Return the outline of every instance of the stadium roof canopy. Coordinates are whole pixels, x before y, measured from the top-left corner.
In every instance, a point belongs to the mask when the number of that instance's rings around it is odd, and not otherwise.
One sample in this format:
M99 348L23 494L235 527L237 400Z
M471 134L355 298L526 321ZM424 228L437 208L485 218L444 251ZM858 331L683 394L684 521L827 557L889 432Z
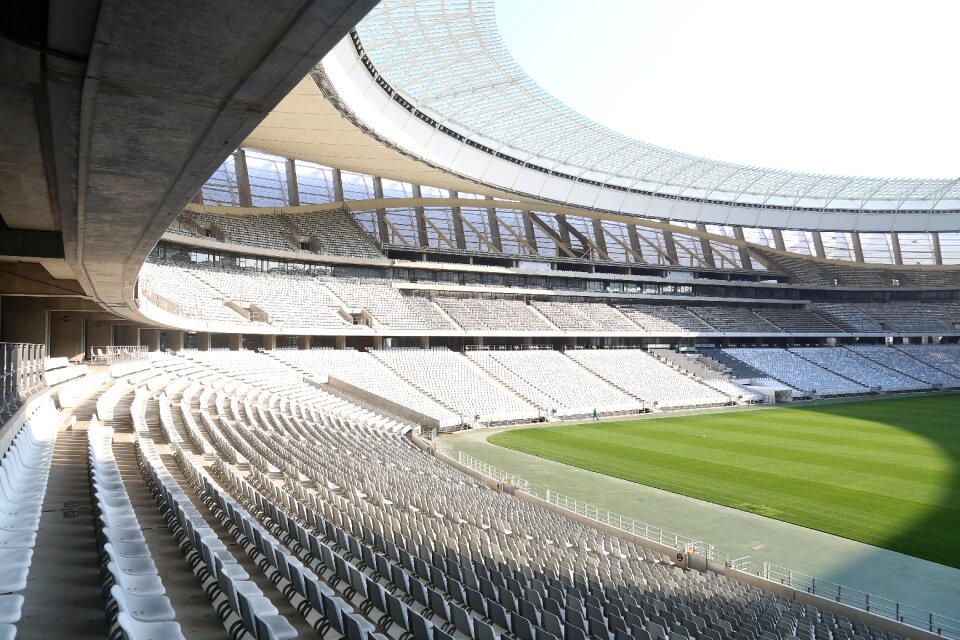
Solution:
M535 199L658 218L741 225L832 230L950 231L960 228L960 179L877 178L792 172L723 162L674 151L626 136L594 122L552 97L523 71L506 48L496 25L494 0L384 0L357 28L353 41L343 41L321 66L341 107L381 139L438 168L485 185Z

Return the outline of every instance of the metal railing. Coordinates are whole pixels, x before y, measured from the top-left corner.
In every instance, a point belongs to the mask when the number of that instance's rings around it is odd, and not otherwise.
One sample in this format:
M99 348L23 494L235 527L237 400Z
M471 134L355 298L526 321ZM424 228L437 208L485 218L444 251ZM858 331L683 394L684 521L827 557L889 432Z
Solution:
M698 540L683 536L536 485L512 473L505 471L458 450L454 457L463 465L492 479L579 515L637 536L676 549L681 549L724 564L728 568L756 575L761 578L834 601L848 606L925 630L946 638L960 640L960 621L885 598L817 578L770 563L754 566L749 556L731 559L728 554Z
M45 387L44 369L45 345L20 343L0 343L0 418L5 418L14 413L25 398Z
M462 451L457 451L457 459L461 464L490 478L509 485L518 490L541 499L553 505L600 523L653 542L675 549L687 551L721 563L728 562L728 554L717 550L714 546L608 510L599 506L581 501L550 489L538 486L521 477L497 468Z
M89 360L94 364L103 364L105 365L144 360L149 359L149 349L145 346L111 346L94 346L89 348Z
M936 634L948 638L960 638L960 621L841 585L828 581L819 579L769 563L764 563L759 569L751 572L765 579L872 613L879 616L901 622Z

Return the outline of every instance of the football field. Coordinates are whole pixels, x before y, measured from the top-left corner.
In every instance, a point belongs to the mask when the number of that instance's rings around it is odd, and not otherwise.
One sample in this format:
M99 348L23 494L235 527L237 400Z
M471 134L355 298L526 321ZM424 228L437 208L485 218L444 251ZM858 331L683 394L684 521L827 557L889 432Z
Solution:
M960 393L814 405L561 426L514 429L494 434L488 439L491 443L585 469L804 526L959 568L960 562Z

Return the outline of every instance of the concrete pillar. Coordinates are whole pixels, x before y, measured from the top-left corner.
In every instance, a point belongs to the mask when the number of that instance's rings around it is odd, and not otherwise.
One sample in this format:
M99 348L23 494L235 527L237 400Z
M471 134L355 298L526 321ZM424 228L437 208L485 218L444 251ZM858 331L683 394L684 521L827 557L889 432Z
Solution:
M154 352L160 350L160 333L159 329L152 329L144 328L140 330L139 341L140 346L145 346L150 351Z
M378 229L379 239L381 243L388 243L390 240L390 235L389 228L387 224L387 215L385 207L376 209L376 216ZM384 195L383 193L382 180L379 176L373 176L374 197L377 199L383 199Z
M420 341L420 347L423 349L429 349L430 347L430 337L428 336L421 336Z
M424 248L429 247L429 238L424 207L419 206L415 208L415 215L417 231L417 238L419 247ZM422 194L420 186L416 184L412 184L412 192L414 198L421 198Z
M522 339L523 344L526 345L532 345L533 343L533 337L531 336L524 336Z
M608 254L607 246L603 226L603 221L597 218L592 220L594 241L599 250L604 254ZM597 256L598 260L601 256Z
M310 349L311 343L310 336L298 336L298 346L300 350L306 350Z
M240 351L242 348L243 338L243 334L228 334L228 346L229 350L234 351Z
M822 258L826 258L822 235L820 231L813 231L811 233L814 244L814 248L816 257Z
M250 186L248 169L245 156L245 151L239 148L234 155L234 160L235 172L239 195L239 205L242 207L252 207L252 198Z
M851 233L855 261L859 263L865 263L861 240L859 232L853 232Z
M664 242L664 248L670 262L675 265L679 264L675 241L671 231L667 230L662 231Z
M183 331L169 329L165 331L166 337L167 348L172 351L177 352L184 349L185 336Z
M483 346L484 344L484 337L482 336L477 336L473 338L473 341L476 346Z
M457 249L462 250L466 250L466 244L464 227L462 215L460 207L451 207L455 244ZM459 194L455 191L448 191L450 198L458 198Z
M638 256L643 257L643 253L640 242L637 226L633 224L627 224L628 237L631 248Z
M334 192L334 200L338 202L344 201L344 196L342 176L341 170L338 168L333 168L332 172Z
M784 240L781 229L771 229L774 240L775 248L782 251L786 251Z
M522 211L521 213L524 225L524 232L527 243L530 245L531 249L535 254L539 254L539 249L537 244L537 240L534 228L534 224L531 216L531 212L527 211Z
M894 263L901 266L903 262L898 232L890 232L890 241L893 255Z
M749 250L744 247L739 247L738 251L742 267L746 269L752 270L753 268L751 257L750 258ZM738 226L733 226L734 236L737 240L745 241L745 236L742 227Z
M496 215L496 209L491 207L486 209L489 232L489 238L491 243L493 244L497 251L502 251L502 242L498 217ZM492 197L486 196L486 200L492 200Z
M263 348L266 350L271 350L276 349L277 336L273 335L263 335Z
M209 351L211 348L211 334L208 332L197 332L196 337L196 346L197 350L202 351Z
M287 193L287 198L290 206L300 206L299 190L297 177L295 160L288 158L285 164L285 169Z
M932 232L930 235L934 261L935 265L941 265L943 264L940 240L939 232Z
M114 344L124 346L139 346L140 342L139 334L140 329L137 325L123 324L118 324L114 326Z
M716 268L715 258L712 250L712 246L709 240L705 238L701 238L699 241L705 264L709 267ZM697 223L696 226L697 230L705 233L707 231L705 223Z
M346 348L346 336L340 335L336 337L335 345L336 349L341 349L341 350ZM383 339L378 336L374 338L375 342L377 338Z

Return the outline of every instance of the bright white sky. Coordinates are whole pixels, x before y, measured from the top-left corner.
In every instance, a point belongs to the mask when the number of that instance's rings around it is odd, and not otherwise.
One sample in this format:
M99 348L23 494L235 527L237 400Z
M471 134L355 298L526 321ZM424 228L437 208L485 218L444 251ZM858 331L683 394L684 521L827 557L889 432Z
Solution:
M955 0L535 0L496 0L497 21L509 50L525 70L551 94L588 117L638 139L714 159L793 170L868 176L960 178L960 3Z

